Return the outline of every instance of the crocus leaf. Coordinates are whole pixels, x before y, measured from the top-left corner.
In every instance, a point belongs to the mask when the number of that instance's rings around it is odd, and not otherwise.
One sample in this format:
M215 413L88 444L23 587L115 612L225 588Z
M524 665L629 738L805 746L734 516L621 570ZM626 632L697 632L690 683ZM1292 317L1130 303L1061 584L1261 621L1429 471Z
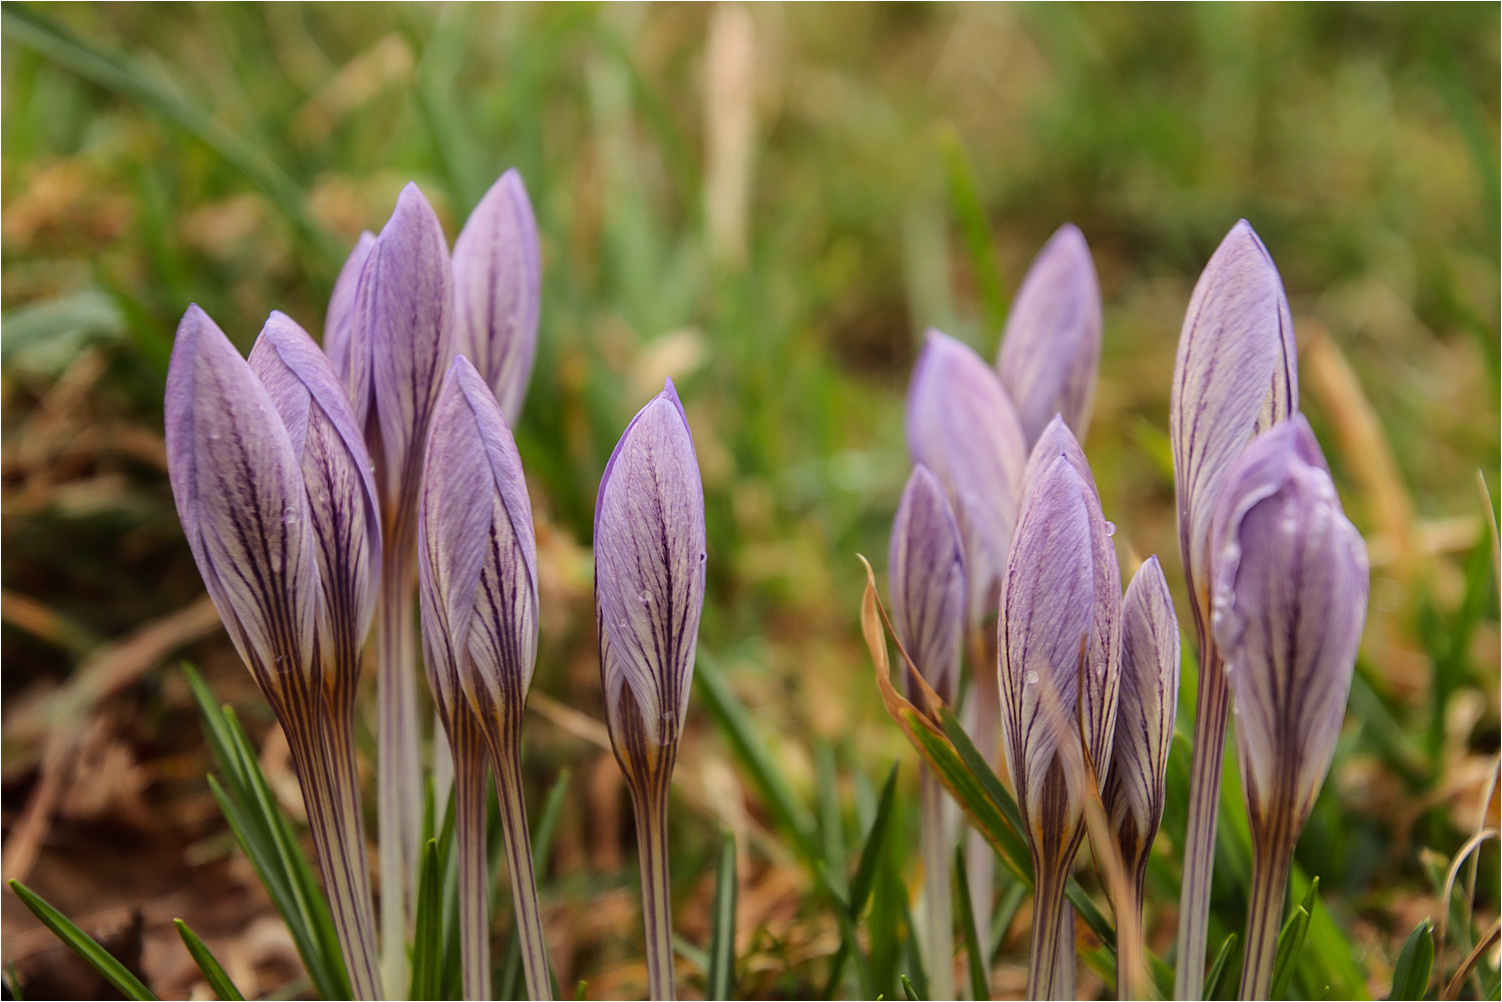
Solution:
M424 844L420 865L411 967L411 985L408 997L414 999L437 999L441 972L442 926L441 906L442 884L436 840L430 839Z
M709 949L709 966L706 987L706 998L714 1000L728 1000L732 998L735 985L735 965L736 907L738 884L736 872L736 849L734 835L728 834L723 838L717 866Z
M971 999L986 1000L990 998L987 974L987 959L979 941L970 894L964 857L963 846L956 846L954 871L956 876L955 919L959 922L964 933L967 949L967 966L971 984ZM949 958L934 958L937 963L949 963ZM934 919L940 921L948 919L941 916Z
M152 1000L156 998L123 964L70 921L59 911L15 878L8 882L11 889L37 918L64 943L127 998L137 1000Z
M904 993L904 997L912 1002L918 1002L921 998L908 976L905 974L900 976L900 980Z
M1285 998L1287 989L1302 950L1320 880L1315 877L1305 898L1287 919L1278 938L1274 958L1274 966L1269 997L1276 1000Z
M182 919L174 919L175 926L186 948L211 988L220 999L226 1002L243 1002L244 997L217 959L202 941Z
M1205 976L1203 999L1219 999L1223 997L1221 987L1223 983L1229 992L1228 964L1231 956L1239 940L1238 934L1232 933L1227 936Z
M1403 946L1394 968L1391 991L1389 998L1393 1000L1422 1000L1426 992L1435 953L1432 919L1426 917L1413 930Z

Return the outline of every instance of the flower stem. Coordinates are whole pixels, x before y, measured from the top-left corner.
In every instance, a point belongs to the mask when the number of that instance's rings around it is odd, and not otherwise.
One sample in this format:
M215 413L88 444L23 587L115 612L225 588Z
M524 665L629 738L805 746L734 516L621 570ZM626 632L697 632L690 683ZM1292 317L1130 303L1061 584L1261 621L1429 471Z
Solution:
M1199 647L1201 654L1185 840L1174 998L1196 1002L1202 998L1212 876L1225 741L1230 695L1218 650L1202 626Z
M967 732L980 752L993 767L1006 767L999 760L1000 739L1000 685L998 665L984 629L971 630L969 641L972 684L967 707ZM990 943L995 873L995 851L977 828L967 825L966 873L978 942L984 944Z
M508 869L512 891L516 932L529 998L546 1002L552 998L547 950L542 925L523 789L518 741L513 739L511 748L492 753Z
M1067 963L1061 963L1062 933L1066 872L1055 866L1043 865L1035 858L1034 865L1036 878L1033 929L1029 966L1027 994L1030 999L1062 999L1072 979L1073 953L1071 949Z
M451 735L456 818L457 886L461 955L461 982L464 999L471 1000L487 999L491 994L489 886L486 829L486 760L478 723L466 707L454 714Z
M1117 903L1116 920L1117 942L1117 995L1122 1000L1148 999L1141 921L1143 902L1143 876L1146 868L1137 872L1128 900Z
M1279 844L1268 847L1254 843L1251 893L1249 906L1245 956L1238 998L1267 1000L1273 973L1277 942L1281 930L1282 916L1292 862L1292 846Z
M952 919L953 910L947 862L950 858L953 839L945 818L945 795L941 783L926 766L920 776L922 823L922 849L925 873L923 890L924 916L923 953L927 963L931 996L942 999L954 998L954 945Z
M407 942L412 914L409 904L415 885L422 798L418 753L413 606L415 579L403 547L392 545L383 564L379 613L378 674L378 809L381 892L382 956L387 984L406 985L408 978Z
M665 783L651 785L639 796L633 786L633 802L639 853L649 990L649 998L670 1002L675 999L674 968L667 841L667 791Z

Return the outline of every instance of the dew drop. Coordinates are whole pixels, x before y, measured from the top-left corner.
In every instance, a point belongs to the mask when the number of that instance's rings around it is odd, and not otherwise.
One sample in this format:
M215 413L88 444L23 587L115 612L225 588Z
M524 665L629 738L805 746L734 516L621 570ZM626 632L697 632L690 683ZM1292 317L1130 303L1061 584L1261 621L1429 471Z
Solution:
M648 604L652 603L652 596L650 592L644 589L640 594L640 598L643 603Z
M1036 670L1028 670L1024 676L1025 684L1030 685L1038 684L1039 676Z
M1111 521L1105 521L1105 529L1107 536L1114 536L1116 529L1115 523Z
M221 437L220 433L212 432L207 436L209 441L218 441Z

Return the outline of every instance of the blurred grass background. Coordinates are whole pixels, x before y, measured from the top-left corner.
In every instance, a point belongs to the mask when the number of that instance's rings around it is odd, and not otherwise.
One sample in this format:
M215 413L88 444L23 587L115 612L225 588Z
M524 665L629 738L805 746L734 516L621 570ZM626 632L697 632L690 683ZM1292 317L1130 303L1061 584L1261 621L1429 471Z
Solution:
M590 980L592 997L642 990L628 806L601 734L590 603L589 525L600 470L628 417L671 375L695 429L709 509L710 593L700 639L790 785L815 811L833 859L869 820L876 784L895 760L911 790L917 759L881 711L856 627L861 551L884 565L889 521L907 471L901 399L923 327L935 324L992 356L1009 297L1038 247L1066 219L1090 239L1106 305L1101 386L1087 447L1125 560L1159 552L1180 594L1166 433L1169 383L1182 314L1200 267L1235 220L1249 218L1281 267L1302 345L1302 399L1373 556L1372 608L1344 740L1298 858L1321 882L1343 963L1364 990L1381 994L1406 931L1440 907L1433 876L1476 828L1498 823L1489 791L1499 741L1495 502L1499 481L1499 17L1495 5L948 6L944 5L5 5L0 240L3 322L3 807L8 877L22 829L30 881L81 922L120 926L139 908L141 963L165 993L192 990L167 921L182 913L266 992L297 976L205 790L203 749L173 657L183 650L263 734L271 721L211 615L170 501L160 435L164 363L183 308L198 301L245 350L274 307L318 332L333 274L361 229L379 229L406 180L419 182L452 236L501 170L520 167L537 209L545 270L539 360L517 437L539 515L545 618L527 755L540 794L564 765L575 774L544 894L560 981ZM795 997L821 986L836 930L721 727L695 711L679 772L675 861L681 934L702 943L719 828L740 834L742 992ZM1171 943L1182 806L1171 808L1148 897L1150 943ZM7 894L4 953L27 972L66 967ZM1002 949L994 991L1020 993L1027 922L1020 920ZM1216 896L1217 929L1240 929L1244 894L1226 865ZM1497 912L1496 850L1484 851L1476 924Z

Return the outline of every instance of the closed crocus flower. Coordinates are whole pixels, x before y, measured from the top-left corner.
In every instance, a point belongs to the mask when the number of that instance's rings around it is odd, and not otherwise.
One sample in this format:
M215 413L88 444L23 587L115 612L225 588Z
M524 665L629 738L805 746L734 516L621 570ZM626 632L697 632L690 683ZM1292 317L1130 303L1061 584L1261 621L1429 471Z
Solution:
M1058 229L1036 256L1014 299L998 352L997 367L1003 384L1016 408L1029 448L1056 413L1061 414L1077 437L1084 439L1089 424L1098 374L1102 329L1102 309L1098 279L1086 239L1076 226L1067 223Z
M348 387L351 336L359 277L377 237L365 230L360 236L337 277L329 302L324 329L323 350L335 371Z
M1180 638L1171 595L1159 561L1155 555L1142 564L1128 586L1122 605L1122 643L1120 693L1109 777L1103 790L1103 805L1129 877L1133 878L1134 900L1126 905L1140 913L1148 857L1161 820L1164 805L1166 768L1176 719L1180 660Z
M686 711L705 587L706 536L703 492L691 431L671 380L662 392L644 407L629 424L605 468L598 495L594 522L595 592L602 679L609 729L615 753L633 798L640 857L650 997L674 998L667 856L667 792Z
M165 398L165 421L169 474L180 519L208 591L236 647L284 729L303 793L313 839L354 992L358 998L375 998L380 993L368 883L364 880L363 846L349 813L353 799L344 762L329 754L329 705L324 687L326 670L339 671L337 659L326 669L324 645L332 644L334 607L325 601L325 587L359 589L360 569L337 581L321 581L319 550L341 538L329 520L363 520L368 493L340 430L352 431L338 394L327 395L328 370L305 364L292 333L284 330L293 365L262 355L260 367L270 377L272 393L203 310L192 305L180 324L170 363ZM340 480L350 489L324 497L323 488ZM355 532L356 546L370 541L362 529ZM352 612L358 630L358 601Z
M1297 360L1293 324L1279 274L1265 246L1244 219L1234 226L1206 265L1191 297L1178 347L1170 411L1180 548L1197 635L1200 665L1181 900L1175 997L1194 1000L1201 998L1223 749L1229 698L1209 625L1211 520L1230 466L1254 435L1284 420L1297 409Z
M454 246L455 350L467 356L493 390L508 423L514 425L521 412L535 357L539 315L541 274L537 230L532 207L519 172L512 168L502 175L471 214Z
M1330 765L1345 709L1366 612L1369 582L1367 552L1362 538L1344 514L1317 443L1302 414L1253 440L1229 472L1213 521L1214 557L1213 626L1235 701L1237 742L1253 843L1253 882L1240 998L1266 998L1294 847Z
M485 848L484 748L488 747L494 764L508 864L529 995L534 999L551 997L520 772L520 731L537 648L537 558L531 511L520 459L496 399L468 359L459 355L451 365L435 409L425 461L419 533L420 590L426 671L453 754L465 997L489 996L488 901Z
M1059 998L1069 981L1059 941L1065 881L1084 833L1085 755L1098 766L1098 780L1105 779L1115 719L1120 649L1119 575L1095 487L1071 434L1060 421L1047 428L1032 457L1014 543L1002 585L999 641L1002 726L1009 770L1033 856L1037 899L1029 974L1029 997Z
M907 483L893 523L889 563L893 621L898 638L935 693L952 707L958 701L961 652L966 619L965 566L959 529L941 484L925 467L916 466ZM954 838L946 818L946 802L942 785L926 767L920 778L924 869L923 945L934 996L943 998L953 995L953 946L949 870ZM908 678L909 697L916 700L917 680Z

